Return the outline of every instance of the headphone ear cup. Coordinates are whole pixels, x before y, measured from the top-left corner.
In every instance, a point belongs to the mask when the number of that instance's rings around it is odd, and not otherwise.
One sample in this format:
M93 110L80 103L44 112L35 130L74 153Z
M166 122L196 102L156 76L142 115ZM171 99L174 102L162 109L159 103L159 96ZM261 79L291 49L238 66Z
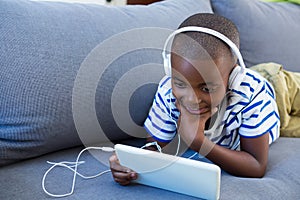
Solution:
M170 54L165 54L165 56L163 56L164 62L163 60L165 73L167 76L171 76L171 63L170 56L171 58Z

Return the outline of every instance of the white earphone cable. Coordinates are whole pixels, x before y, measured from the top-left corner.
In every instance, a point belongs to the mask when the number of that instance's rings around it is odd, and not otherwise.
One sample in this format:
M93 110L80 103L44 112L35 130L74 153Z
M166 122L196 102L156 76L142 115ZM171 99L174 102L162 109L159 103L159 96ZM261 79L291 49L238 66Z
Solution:
M85 179L90 179L95 178L111 171L112 170L106 170L95 175L91 176L85 176L79 173L78 170L78 166L86 162L82 161L79 161L80 157L82 154L84 152L91 149L101 150L107 152L112 152L115 150L111 147L88 147L80 151L75 162L62 161L57 163L48 161L49 164L53 164L52 165L45 173L42 180L42 187L45 193L53 197L65 197L70 195L73 194L75 186L76 178L77 175ZM71 190L69 193L61 194L55 194L48 192L48 191L45 186L45 184L46 178L48 174L53 168L58 167L56 166L64 167L74 172L72 183Z
M90 176L86 176L78 172L78 166L85 163L85 161L79 161L80 158L83 153L88 150L101 150L105 152L114 152L114 148L110 147L88 147L82 150L81 150L77 157L75 162L64 161L58 162L53 162L47 161L47 163L52 165L44 174L43 178L42 179L42 188L45 193L50 196L59 198L60 197L64 197L72 195L74 192L76 180L77 175L84 179L90 179L98 177L106 173L111 172L111 170L106 170L99 173L95 175ZM45 185L46 179L48 175L55 167L64 167L74 172L71 189L70 192L63 194L54 194L50 192L47 190ZM152 142L148 143L141 147L142 148L143 148L155 145L160 153L163 153L161 148L159 144L155 141L156 142ZM180 136L178 133L178 143L176 152L175 156L177 156L179 152L180 142ZM177 124L176 122L176 126L177 128ZM194 157L192 156L193 157L188 157L190 158Z

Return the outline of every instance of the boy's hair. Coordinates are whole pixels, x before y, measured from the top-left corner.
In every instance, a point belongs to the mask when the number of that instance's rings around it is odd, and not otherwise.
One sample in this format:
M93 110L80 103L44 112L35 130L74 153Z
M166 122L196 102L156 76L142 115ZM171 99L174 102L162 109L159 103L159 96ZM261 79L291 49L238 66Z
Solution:
M204 33L191 31L178 34L174 37L172 47L172 51L179 55L189 59L206 59L210 57L214 60L222 56L230 56L236 61L235 55L234 57L229 46L221 40L212 35ZM221 33L230 39L239 49L239 34L237 28L233 22L224 17L215 14L205 13L199 13L191 16L181 23L180 28L184 27L191 26L203 27L212 29Z

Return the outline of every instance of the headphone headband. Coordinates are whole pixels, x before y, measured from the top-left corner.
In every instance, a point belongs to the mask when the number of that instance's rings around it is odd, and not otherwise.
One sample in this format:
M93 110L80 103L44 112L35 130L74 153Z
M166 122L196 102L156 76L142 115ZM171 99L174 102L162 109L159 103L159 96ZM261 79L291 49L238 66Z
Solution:
M212 35L218 38L224 42L231 48L232 52L236 55L238 60L241 67L241 73L243 73L245 68L246 68L241 54L239 50L235 44L227 37L221 33L212 29L207 28L203 27L192 26L188 26L176 30L168 36L164 45L163 52L162 50L162 55L164 60L170 59L169 56L167 56L166 50L169 44L169 41L176 35L180 33L187 32L199 32L206 33L210 35Z

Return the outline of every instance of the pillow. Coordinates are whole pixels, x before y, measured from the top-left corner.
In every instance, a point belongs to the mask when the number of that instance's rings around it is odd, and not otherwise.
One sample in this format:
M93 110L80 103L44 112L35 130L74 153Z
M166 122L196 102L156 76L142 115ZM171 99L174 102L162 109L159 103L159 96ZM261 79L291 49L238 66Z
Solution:
M299 36L300 30L300 7L295 4L283 3L265 2L257 0L211 0L212 6L215 13L230 19L236 24L240 33L241 43L240 49L245 61L245 64L249 67L260 63L271 62L281 63L287 70L299 72L300 56L299 57L300 47L300 40Z
M3 165L54 151L79 145L121 140L130 138L132 133L139 133L144 134L141 126L146 117L154 95L158 81L163 75L161 49L168 33L177 28L182 21L189 16L200 12L212 12L209 0L171 0L155 3L147 6L141 5L117 7L88 4L34 1L24 0L1 0L0 5L0 68L0 92L1 96L0 105L0 165ZM135 125L131 129L119 127L119 123ZM88 84L95 74L98 79L90 85ZM130 118L119 119L127 113ZM86 74L82 73L87 69L92 69ZM104 69L101 73L92 70ZM140 68L149 69L143 73ZM129 85L130 81L137 85ZM115 89L116 84L119 89Z
M251 67L250 69L255 70L263 76L273 85L276 95L276 100L280 117L280 136L287 137L300 137L300 73L285 71L282 66L276 63L263 63Z
M293 3L300 4L300 0L265 0L263 1L274 2L288 2Z

